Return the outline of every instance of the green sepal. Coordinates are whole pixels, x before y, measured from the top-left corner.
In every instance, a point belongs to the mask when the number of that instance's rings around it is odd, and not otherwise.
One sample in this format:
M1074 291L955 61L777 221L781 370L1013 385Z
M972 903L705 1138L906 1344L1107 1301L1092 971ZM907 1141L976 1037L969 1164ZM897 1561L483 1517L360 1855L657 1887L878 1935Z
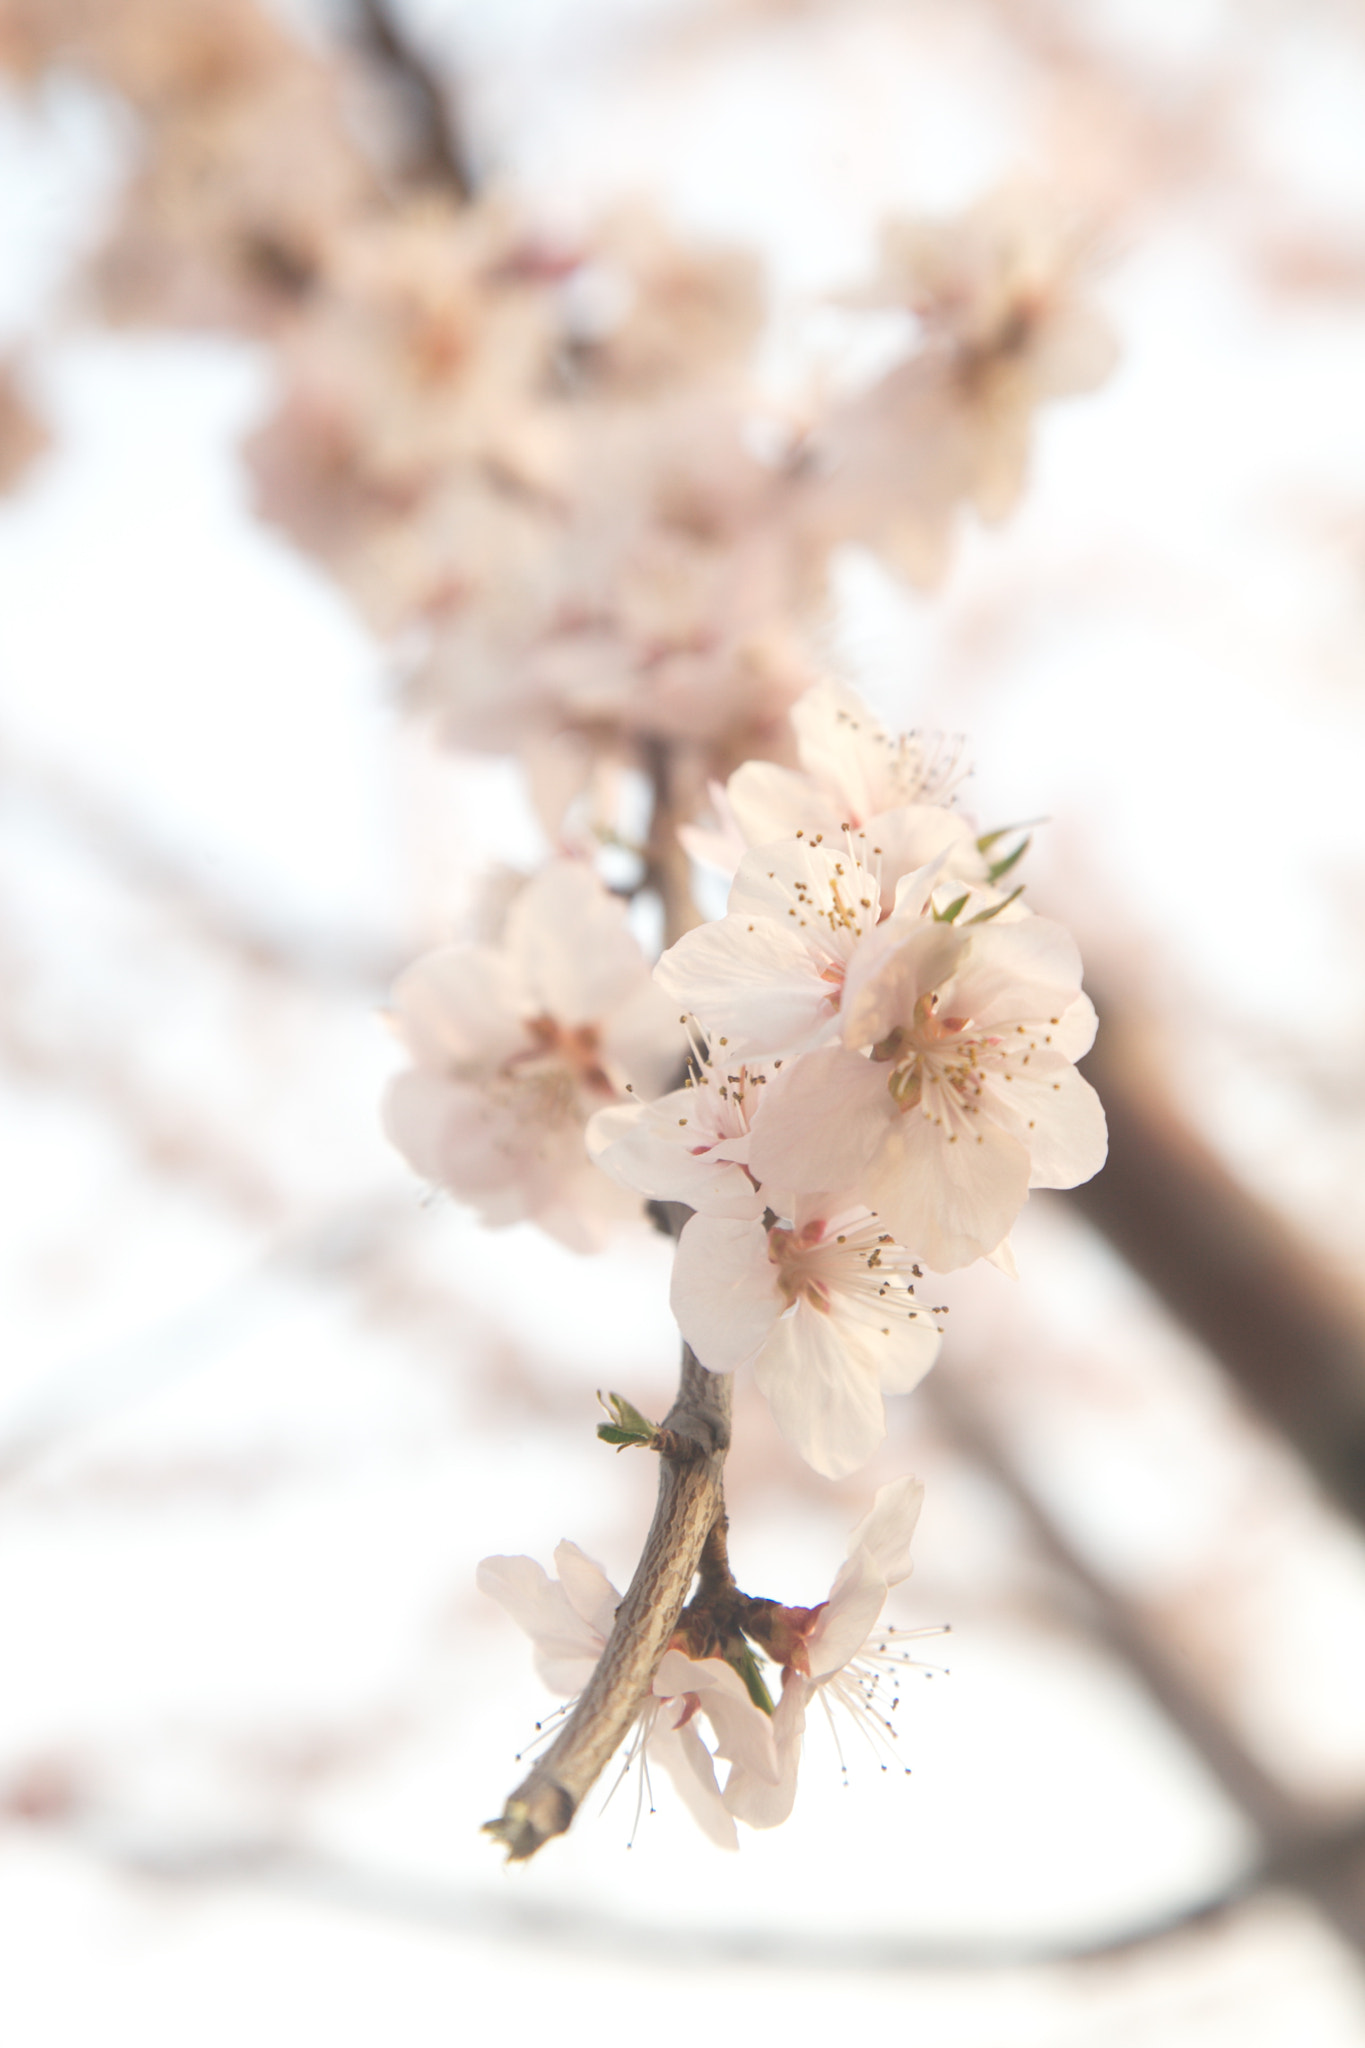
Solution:
M658 1426L647 1418L624 1397L614 1392L604 1396L599 1391L598 1398L613 1420L597 1425L596 1433L599 1439L615 1446L618 1450L632 1446L651 1448L658 1437Z
M738 1648L727 1651L725 1659L742 1679L754 1705L770 1716L774 1713L774 1703L765 1683L757 1658L747 1643L741 1642Z
M1026 835L1012 851L1001 859L989 866L988 876L991 883L995 884L1020 860L1031 844L1031 835Z
M984 856L1002 839L1017 831L1026 831L1040 824L1047 822L1046 818L1036 818L1031 820L1019 821L994 829L979 836L975 842L978 851Z
M998 904L976 914L967 921L969 925L986 922L996 917L1023 893L1025 884L1020 884Z
M934 921L953 923L965 905L968 900L969 892L964 892L948 906L946 910L941 911L935 908L933 912Z

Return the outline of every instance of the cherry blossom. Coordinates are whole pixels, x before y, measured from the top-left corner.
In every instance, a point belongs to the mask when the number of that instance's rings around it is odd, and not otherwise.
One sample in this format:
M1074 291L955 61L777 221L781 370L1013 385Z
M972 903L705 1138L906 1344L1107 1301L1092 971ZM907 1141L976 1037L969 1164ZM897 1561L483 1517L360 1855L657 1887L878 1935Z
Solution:
M909 1392L934 1363L942 1332L934 1310L916 1302L913 1282L920 1270L865 1208L833 1212L810 1196L797 1200L790 1224L698 1214L687 1223L679 1241L671 1290L673 1313L698 1359L711 1371L731 1371L750 1363L783 1435L816 1471L839 1478L868 1461L885 1434L884 1394Z
M877 925L881 902L878 880L849 854L801 839L753 850L740 862L725 918L687 933L662 957L655 970L656 982L694 1015L712 1043L728 1059L796 1051L830 1036L835 1029L846 972L859 940Z
M752 1121L759 1111L771 1073L762 1063L744 1064L729 1072L698 1059L685 1086L648 1104L632 1103L599 1111L588 1124L587 1139L590 1157L614 1180L652 1198L684 1202L694 1210L713 1215L754 1218L765 1206L747 1166Z
M739 1674L720 1658L695 1659L673 1646L662 1658L626 1758L661 1764L697 1823L720 1848L736 1849L737 1835L716 1778L714 1758L728 1761L757 1784L776 1787L779 1769L770 1717L754 1705ZM610 1635L620 1596L600 1566L567 1540L554 1551L560 1577L554 1580L530 1557L492 1557L481 1561L476 1574L480 1589L499 1602L532 1640L535 1668L548 1687L572 1700L586 1686ZM709 1750L696 1725L698 1716L707 1718L717 1743Z
M614 1222L638 1214L639 1204L599 1173L587 1156L582 1132L590 1114L636 1089L652 1097L674 1073L685 1045L668 1001L654 986L621 906L585 865L553 862L525 885L510 906L500 946L460 943L420 959L398 982L393 996L393 1020L415 1063L391 1084L384 1111L388 1134L418 1172L475 1206L486 1223L498 1225L529 1217L575 1250L596 1250Z
M1099 1170L1108 1148L1102 1107L1073 1064L1093 1041L1096 1014L1080 988L1080 956L1063 928L1041 917L958 924L921 911L922 889L912 893L850 963L841 1012L842 1044L817 1049L775 1078L763 1128L751 1147L751 1167L759 1179L798 1189L856 1190L891 1232L939 1271L955 1269L1000 1247L1032 1186L1071 1187Z
M850 687L828 679L808 690L792 708L800 771L766 761L747 761L730 778L725 790L726 814L750 847L799 836L847 848L881 879L888 906L898 878L944 853L948 873L969 881L984 880L988 869L969 820L946 807L963 772L957 743L914 733L890 737ZM696 842L702 852L712 850L704 839Z
M733 1769L724 1792L727 1808L750 1825L761 1828L779 1825L792 1811L807 1708L815 1698L844 1707L876 1738L896 1733L882 1709L881 1686L910 1660L896 1646L897 1630L876 1630L888 1592L911 1573L909 1550L922 1503L923 1487L908 1476L879 1489L871 1509L850 1535L847 1555L826 1601L811 1609L773 1606L761 1627L749 1623L749 1632L782 1667L782 1692L772 1720L780 1772L776 1786L741 1765Z

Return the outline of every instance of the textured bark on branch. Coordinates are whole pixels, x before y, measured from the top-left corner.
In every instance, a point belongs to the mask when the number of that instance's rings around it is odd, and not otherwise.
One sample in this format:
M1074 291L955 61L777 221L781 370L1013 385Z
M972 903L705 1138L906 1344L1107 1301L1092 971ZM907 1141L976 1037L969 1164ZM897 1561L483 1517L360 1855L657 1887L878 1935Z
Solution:
M614 1628L592 1678L552 1745L508 1799L502 1816L486 1824L487 1831L507 1846L509 1860L527 1860L550 1838L567 1830L581 1803L634 1724L648 1698L655 1673L679 1621L710 1533L724 1513L723 1469L730 1438L731 1378L708 1373L685 1347L678 1394L663 1424L673 1440L660 1457L659 1497L651 1529L634 1576L616 1614Z

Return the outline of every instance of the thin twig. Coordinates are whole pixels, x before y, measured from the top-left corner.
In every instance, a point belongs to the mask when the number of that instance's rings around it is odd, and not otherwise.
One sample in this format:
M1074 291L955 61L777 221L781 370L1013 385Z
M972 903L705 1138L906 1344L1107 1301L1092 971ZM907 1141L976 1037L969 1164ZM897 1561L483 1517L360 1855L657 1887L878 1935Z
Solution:
M649 1696L654 1675L674 1633L710 1534L723 1510L723 1469L730 1436L731 1377L707 1372L685 1346L678 1396L663 1424L675 1441L660 1457L660 1491L653 1523L630 1587L617 1610L612 1633L588 1685L553 1744L509 1798L501 1818L487 1823L487 1831L506 1844L511 1861L528 1859L550 1838L567 1830L584 1797L634 1725Z
M391 0L358 0L361 45L386 69L400 89L408 111L408 174L415 180L443 187L463 202L474 198L476 183L448 87L424 57L401 24Z
M677 804L671 747L665 740L651 741L647 755L653 793L649 838L645 851L645 886L655 890L663 907L664 945L669 947L702 920L692 897L690 863L678 836L678 826L686 821Z
M507 1845L509 1860L529 1859L550 1838L567 1830L584 1797L639 1718L649 1698L655 1672L672 1639L703 1557L724 1556L712 1534L725 1522L723 1470L730 1439L732 1378L708 1372L685 1344L677 1396L657 1435L661 1480L654 1520L630 1587L617 1610L613 1630L590 1681L552 1745L510 1797L500 1818L486 1824L488 1832ZM661 899L666 947L698 922L686 855L678 839L672 752L665 741L655 741L649 755L653 803L644 883ZM676 1238L692 1212L673 1202L648 1205L659 1228Z

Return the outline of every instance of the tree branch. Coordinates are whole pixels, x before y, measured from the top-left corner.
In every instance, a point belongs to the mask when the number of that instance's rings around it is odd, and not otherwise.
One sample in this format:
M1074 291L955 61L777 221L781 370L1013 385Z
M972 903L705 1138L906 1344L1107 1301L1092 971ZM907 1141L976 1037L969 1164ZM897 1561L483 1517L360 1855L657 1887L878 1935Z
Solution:
M408 174L416 180L443 188L464 202L474 197L475 181L448 88L413 43L390 0L359 0L357 11L360 42L369 54L385 69L400 90L408 113Z
M585 1796L633 1726L649 1697L655 1671L668 1648L712 1530L723 1513L723 1469L730 1438L731 1376L708 1373L685 1346L678 1395L662 1427L673 1433L673 1443L661 1455L659 1496L651 1529L630 1587L618 1608L612 1633L589 1683L553 1744L510 1796L501 1817L486 1824L486 1831L507 1845L509 1860L527 1860L550 1838L567 1830Z

